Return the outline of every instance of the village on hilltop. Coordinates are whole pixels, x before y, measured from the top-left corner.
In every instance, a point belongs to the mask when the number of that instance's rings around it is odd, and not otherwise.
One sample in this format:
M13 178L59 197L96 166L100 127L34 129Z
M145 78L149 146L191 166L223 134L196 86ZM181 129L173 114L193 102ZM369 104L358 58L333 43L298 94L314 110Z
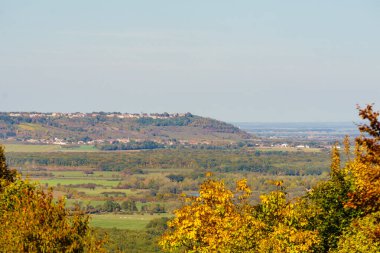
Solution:
M57 118L62 117L73 118L96 117L101 116L105 116L111 118L121 118L119 119L137 118L135 119L141 118L164 119L180 117L183 117L191 115L190 113L174 113L170 114L166 112L162 113L127 113L111 112L113 113L105 112L101 112L83 113L79 112L71 113L53 112L49 113L33 112L10 112L8 115L11 117L20 117L39 118L48 117Z

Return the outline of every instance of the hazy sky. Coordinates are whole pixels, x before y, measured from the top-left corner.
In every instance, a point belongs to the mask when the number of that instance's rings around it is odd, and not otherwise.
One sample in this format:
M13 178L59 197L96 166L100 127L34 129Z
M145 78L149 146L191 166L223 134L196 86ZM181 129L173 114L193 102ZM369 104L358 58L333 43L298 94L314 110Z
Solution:
M205 0L97 1L91 0L37 1L0 0L0 111L61 111L66 112L85 111L158 112L189 112L228 121L353 121L357 119L355 105L375 102L380 110L380 1L303 1Z

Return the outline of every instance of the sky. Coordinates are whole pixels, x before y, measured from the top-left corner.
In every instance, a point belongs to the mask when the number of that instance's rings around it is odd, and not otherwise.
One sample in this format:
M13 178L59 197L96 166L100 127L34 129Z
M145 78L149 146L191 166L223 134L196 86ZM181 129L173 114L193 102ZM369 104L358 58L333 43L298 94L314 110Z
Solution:
M231 122L319 122L356 121L357 117L356 105L375 103L375 108L380 111L380 0L349 1L330 1L326 0L310 1L273 1L173 0L105 1L89 0L41 1L0 0L0 111L83 112L104 111L115 112L186 112Z

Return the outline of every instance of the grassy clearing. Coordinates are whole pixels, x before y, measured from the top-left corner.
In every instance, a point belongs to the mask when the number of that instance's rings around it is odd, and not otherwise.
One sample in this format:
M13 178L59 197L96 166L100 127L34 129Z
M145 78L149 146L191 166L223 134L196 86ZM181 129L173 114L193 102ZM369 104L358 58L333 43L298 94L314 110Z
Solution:
M189 169L175 168L145 168L142 170L146 173L153 174L161 174L176 173L185 172L190 173L194 171L194 169L188 168Z
M321 152L321 149L319 148L305 148L287 147L263 147L261 148L255 148L255 150L264 151L262 152L269 151L275 151L292 152L301 152L316 153Z
M119 172L109 171L94 171L93 174L85 174L84 171L49 171L49 173L52 173L54 177L65 178L72 178L85 179L83 180L90 179L115 179L120 177Z
M6 152L27 152L31 153L38 152L94 152L99 151L97 148L92 145L90 145L72 146L74 147L49 144L44 145L42 144L4 144Z
M37 124L29 123L22 123L18 125L18 128L22 130L33 131L43 130L44 129L41 125Z
M4 144L6 152L54 152L61 151L62 149L60 145L45 145L25 144Z
M42 184L47 184L50 186L57 186L58 184L63 185L67 185L86 184L93 183L98 185L102 185L106 187L116 187L119 183L121 181L117 180L113 181L114 180L94 179L84 179L86 178L80 179L67 179L61 178L63 179L47 179L37 180Z
M103 214L99 215L91 215L91 219L90 224L92 227L109 228L127 229L132 230L144 230L147 224L152 220L157 218L166 217L172 217L172 214L153 214L155 215L146 214L142 215L138 214L131 215L121 214Z
M94 200L76 199L66 199L66 207L72 207L79 203L80 203L82 207L86 206L87 205L91 205L96 207L97 206L103 206L105 201L106 200Z
M127 197L138 195L138 193L143 192L144 192L144 190L140 190L122 189L112 189L104 187L96 187L95 189L81 188L73 188L75 189L79 192L84 192L86 195L91 196L106 196L102 193L112 192L125 193ZM107 195L111 195L113 194L109 194Z
M96 146L90 145L79 145L81 146L76 146L72 147L68 146L63 146L61 150L61 151L66 152L95 152L100 150L95 147Z

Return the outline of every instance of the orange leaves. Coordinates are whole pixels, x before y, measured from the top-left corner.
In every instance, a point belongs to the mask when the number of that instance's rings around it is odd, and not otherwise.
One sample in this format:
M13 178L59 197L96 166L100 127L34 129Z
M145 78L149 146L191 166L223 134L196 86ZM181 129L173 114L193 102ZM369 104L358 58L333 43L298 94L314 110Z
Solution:
M345 168L352 176L353 184L353 188L350 194L350 199L346 206L360 207L365 213L368 213L380 210L380 131L379 112L375 112L372 107L372 105L368 105L364 108L358 107L361 118L369 121L369 124L363 124L359 125L359 129L362 135L356 139L356 149L355 158L346 164Z

